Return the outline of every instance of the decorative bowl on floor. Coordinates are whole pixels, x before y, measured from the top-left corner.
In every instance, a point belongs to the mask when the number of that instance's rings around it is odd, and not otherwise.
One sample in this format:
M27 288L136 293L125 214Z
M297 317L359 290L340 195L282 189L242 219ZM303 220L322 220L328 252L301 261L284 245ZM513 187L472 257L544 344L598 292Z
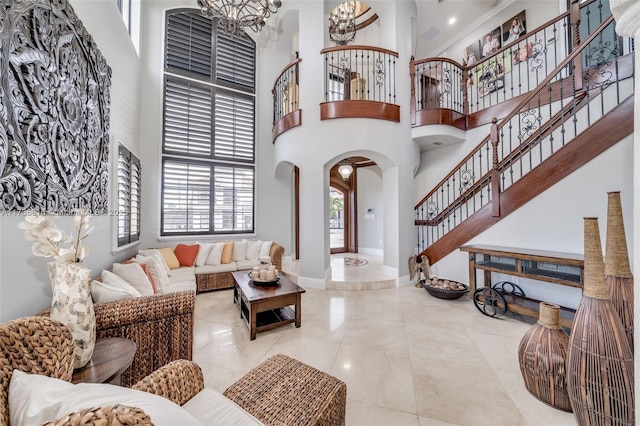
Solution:
M469 286L465 284L454 281L434 277L432 278L428 278L423 282L423 286L428 293L436 298L447 299L457 299L469 292Z

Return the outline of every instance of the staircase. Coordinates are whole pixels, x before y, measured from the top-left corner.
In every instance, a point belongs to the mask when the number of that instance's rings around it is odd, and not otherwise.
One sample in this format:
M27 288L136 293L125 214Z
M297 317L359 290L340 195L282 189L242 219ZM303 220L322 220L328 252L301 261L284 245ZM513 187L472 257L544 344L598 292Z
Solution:
M493 119L490 132L453 170L416 205L416 226L418 230L418 252L433 264L522 206L633 132L633 43L624 43L614 34L614 19L610 15L556 67L535 89L531 91L501 120Z

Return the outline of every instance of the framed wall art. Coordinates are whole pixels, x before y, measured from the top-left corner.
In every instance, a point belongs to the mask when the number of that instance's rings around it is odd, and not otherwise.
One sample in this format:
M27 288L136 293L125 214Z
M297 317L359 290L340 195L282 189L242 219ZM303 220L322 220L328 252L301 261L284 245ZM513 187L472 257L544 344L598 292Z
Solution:
M519 37L523 36L526 32L526 14L524 10L518 14L508 20L501 25L502 31L502 37L503 45L505 46L516 41Z
M111 71L100 51L67 0L46 1L32 0L0 0L0 73L3 77L0 86L0 211L24 211L31 210L60 214L71 214L75 208L86 208L94 214L106 214L108 197L109 114Z

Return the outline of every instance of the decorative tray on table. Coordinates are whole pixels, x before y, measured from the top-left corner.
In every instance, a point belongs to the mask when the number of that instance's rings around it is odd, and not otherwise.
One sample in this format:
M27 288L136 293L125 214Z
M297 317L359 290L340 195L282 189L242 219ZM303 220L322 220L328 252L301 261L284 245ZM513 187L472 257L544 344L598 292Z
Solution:
M274 286L278 284L280 279L280 275L276 276L275 280L263 280L251 278L251 273L249 273L249 276L250 280L254 285L259 286Z

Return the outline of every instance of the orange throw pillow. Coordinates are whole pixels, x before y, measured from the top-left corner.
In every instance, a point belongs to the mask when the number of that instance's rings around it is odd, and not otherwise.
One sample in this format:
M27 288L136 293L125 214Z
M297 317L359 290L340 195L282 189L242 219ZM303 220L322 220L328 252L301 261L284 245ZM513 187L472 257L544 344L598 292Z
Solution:
M177 258L179 262L180 266L186 266L190 267L194 265L199 249L199 244L189 245L182 244L178 244L174 249L174 253Z

